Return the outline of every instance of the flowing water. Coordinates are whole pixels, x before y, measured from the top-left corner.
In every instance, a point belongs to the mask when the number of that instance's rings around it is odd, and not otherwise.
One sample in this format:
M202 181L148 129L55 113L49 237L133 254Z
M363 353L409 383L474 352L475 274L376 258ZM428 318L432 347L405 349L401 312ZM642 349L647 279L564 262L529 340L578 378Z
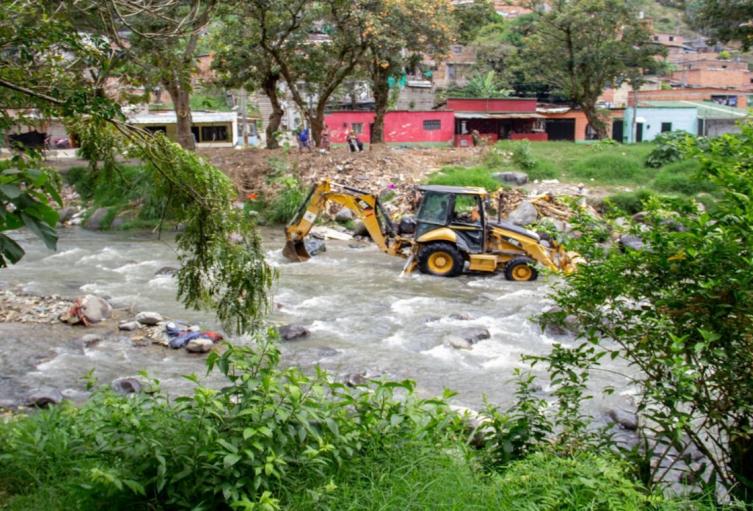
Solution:
M268 259L281 273L274 289L272 321L279 324L300 323L311 331L309 338L283 343L283 361L310 369L317 364L337 375L365 371L400 379L415 379L422 394L439 394L445 387L458 392L456 403L477 408L486 394L493 403L510 404L514 388L513 369L526 366L520 355L547 353L554 342L569 344L572 338L546 335L528 319L549 305L547 281L512 283L499 276L468 276L446 279L417 274L400 278L402 260L381 254L372 244L359 249L344 241L327 241L327 252L304 263L287 263L279 253L283 243L281 230L263 230ZM175 299L175 282L172 277L154 275L160 267L177 265L173 244L149 234L91 232L75 228L62 231L57 253L49 252L31 236L19 236L28 254L20 264L0 271L0 287L17 287L31 294L73 296L89 293L108 297L114 306L156 311L166 316L216 326L211 315L186 310ZM101 382L145 370L162 381L164 387L180 393L191 386L181 375L203 372L203 357L157 346L135 347L123 333L59 325L24 325L0 323L0 399L16 397L36 386L83 389L83 376L92 369ZM492 338L478 342L471 350L458 350L445 345L449 337L477 327L487 328ZM105 333L105 341L87 348L78 339L90 331ZM596 384L622 384L610 374L596 377ZM473 319L452 319L451 314L468 315ZM219 384L216 376L207 383Z

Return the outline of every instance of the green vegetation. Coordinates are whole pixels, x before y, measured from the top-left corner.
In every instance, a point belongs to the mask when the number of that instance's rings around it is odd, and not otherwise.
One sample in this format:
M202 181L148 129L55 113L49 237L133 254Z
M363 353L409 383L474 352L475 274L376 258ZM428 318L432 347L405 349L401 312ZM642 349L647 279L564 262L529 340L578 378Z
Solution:
M440 171L431 175L428 180L429 184L441 185L460 186L482 187L490 191L495 191L501 187L501 183L493 178L490 173L489 169L483 166L474 167L450 166L444 168Z

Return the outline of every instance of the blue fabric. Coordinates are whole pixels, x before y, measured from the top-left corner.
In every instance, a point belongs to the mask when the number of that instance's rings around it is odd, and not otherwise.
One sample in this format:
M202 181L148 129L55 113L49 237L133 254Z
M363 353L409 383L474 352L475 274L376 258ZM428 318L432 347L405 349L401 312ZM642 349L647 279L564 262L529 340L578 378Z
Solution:
M308 141L309 137L309 132L308 128L304 128L299 135L299 140L304 143Z
M202 332L187 332L183 334L173 338L169 342L169 346L174 349L182 348L190 341L194 339L198 338L202 336Z

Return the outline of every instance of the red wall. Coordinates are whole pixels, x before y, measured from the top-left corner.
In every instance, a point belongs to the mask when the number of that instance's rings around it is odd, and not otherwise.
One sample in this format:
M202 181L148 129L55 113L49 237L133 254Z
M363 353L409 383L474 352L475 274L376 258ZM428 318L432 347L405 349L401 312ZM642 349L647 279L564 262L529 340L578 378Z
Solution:
M435 142L448 143L453 140L454 130L454 113L445 111L392 111L385 114L384 138L386 142L404 143L427 142ZM330 131L330 142L335 143L345 143L346 135L353 123L361 123L363 127L359 137L362 142L368 143L370 139L370 125L374 120L375 114L371 112L340 111L331 113L325 116L325 122ZM423 124L424 120L440 120L440 130L425 130Z
M537 103L535 99L479 99L451 98L447 100L447 109L453 111L493 112L536 112Z

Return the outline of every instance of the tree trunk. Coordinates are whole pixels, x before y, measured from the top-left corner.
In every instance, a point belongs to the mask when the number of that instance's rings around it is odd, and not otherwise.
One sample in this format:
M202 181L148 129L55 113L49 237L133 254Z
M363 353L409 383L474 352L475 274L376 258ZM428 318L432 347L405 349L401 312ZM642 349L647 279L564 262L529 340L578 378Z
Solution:
M192 118L190 104L190 95L189 90L179 84L174 83L164 83L165 87L169 94L176 114L176 136L178 144L182 146L185 150L195 151L197 142L194 138L192 131Z
M375 117L372 131L371 132L371 144L380 144L384 143L384 120L389 101L388 70L379 65L379 63L374 63L372 70L372 86L375 103Z
M607 127L607 123L600 112L596 108L595 104L581 104L581 107L590 125L595 132L598 139L603 139L608 138Z
M269 117L266 129L266 147L269 149L277 149L279 145L276 135L279 129L284 112L279 100L277 92L277 84L280 78L279 74L271 73L266 76L262 82L263 91L270 101L272 108L272 112Z
M319 101L314 110L309 112L307 115L310 125L312 138L315 143L316 147L321 147L321 137L324 127L324 120L326 101Z

